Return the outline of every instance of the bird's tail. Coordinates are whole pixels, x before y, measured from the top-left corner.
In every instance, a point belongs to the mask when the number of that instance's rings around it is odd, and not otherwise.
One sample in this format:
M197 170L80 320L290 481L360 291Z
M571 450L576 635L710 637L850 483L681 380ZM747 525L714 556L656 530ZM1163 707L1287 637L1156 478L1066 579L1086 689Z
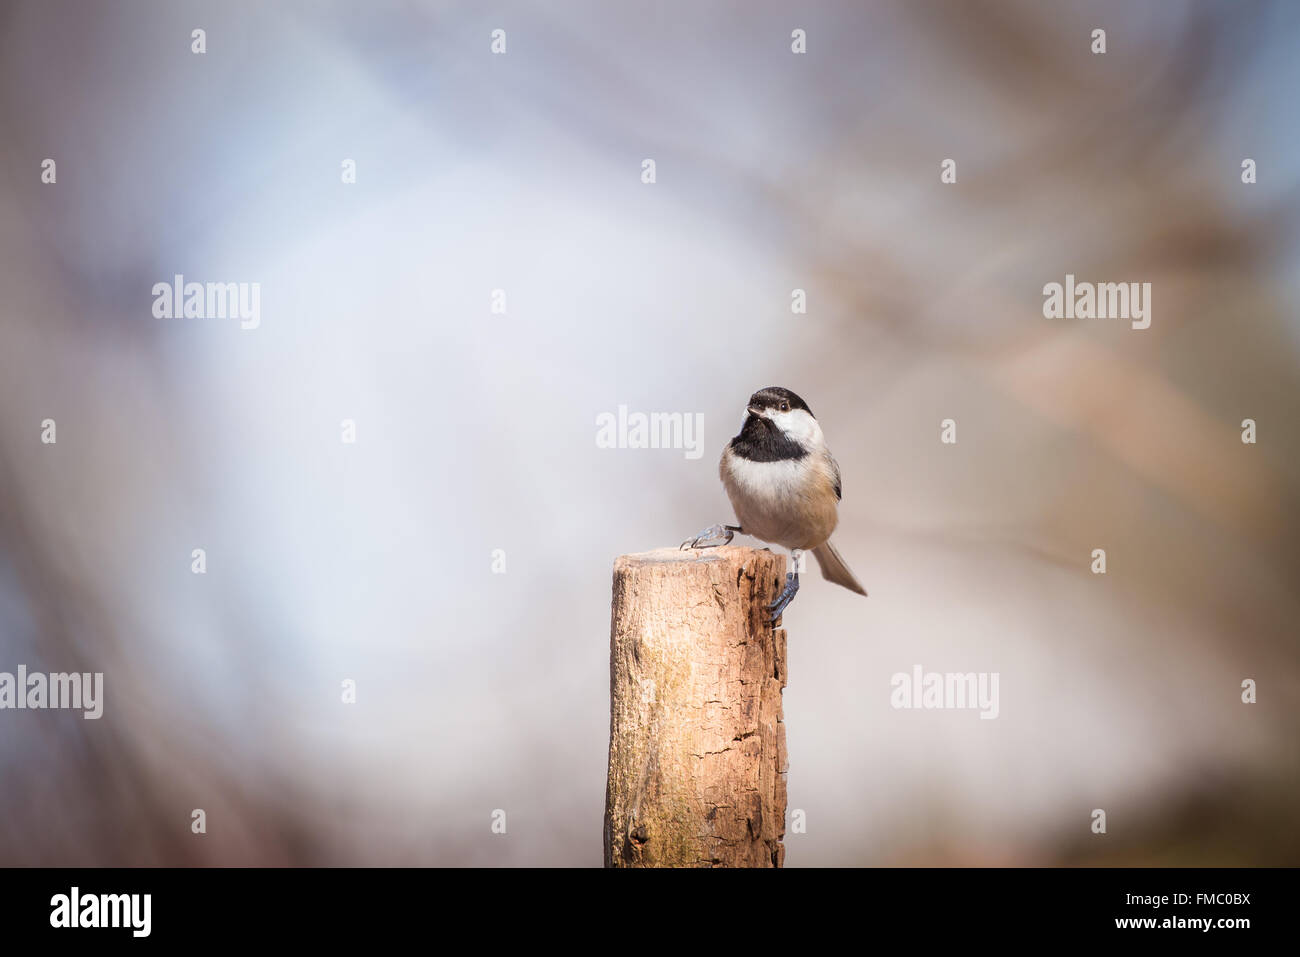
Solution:
M812 550L817 560L824 578L865 596L867 592L854 576L830 541L828 541Z

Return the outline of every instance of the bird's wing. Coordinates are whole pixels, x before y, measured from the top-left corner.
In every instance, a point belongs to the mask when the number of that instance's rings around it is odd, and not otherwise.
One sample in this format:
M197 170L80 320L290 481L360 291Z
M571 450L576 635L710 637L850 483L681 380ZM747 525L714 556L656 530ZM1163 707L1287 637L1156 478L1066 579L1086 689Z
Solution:
M842 499L841 477L839 467L835 459L828 451L826 455L831 474L837 502Z

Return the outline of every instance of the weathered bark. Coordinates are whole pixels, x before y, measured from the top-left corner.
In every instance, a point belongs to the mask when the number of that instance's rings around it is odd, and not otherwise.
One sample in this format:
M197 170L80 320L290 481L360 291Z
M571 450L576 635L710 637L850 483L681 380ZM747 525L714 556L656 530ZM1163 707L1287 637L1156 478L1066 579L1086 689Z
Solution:
M785 631L769 625L765 606L775 599L785 578L785 558L766 550L729 546L702 550L665 549L619 557L614 567L611 637L611 726L604 840L605 866L783 866L786 800L786 746L781 694L786 683Z

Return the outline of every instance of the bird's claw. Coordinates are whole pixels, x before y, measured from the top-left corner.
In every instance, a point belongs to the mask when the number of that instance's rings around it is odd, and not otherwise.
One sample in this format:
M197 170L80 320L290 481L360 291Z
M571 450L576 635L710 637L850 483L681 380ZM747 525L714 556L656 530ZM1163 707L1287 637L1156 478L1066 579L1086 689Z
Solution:
M773 603L768 606L769 620L772 624L777 622L786 608L793 600L799 588L799 580L798 571L787 574L784 588Z
M740 527L721 524L716 524L701 531L698 535L683 542L679 550L722 546L730 543L735 533L741 531Z

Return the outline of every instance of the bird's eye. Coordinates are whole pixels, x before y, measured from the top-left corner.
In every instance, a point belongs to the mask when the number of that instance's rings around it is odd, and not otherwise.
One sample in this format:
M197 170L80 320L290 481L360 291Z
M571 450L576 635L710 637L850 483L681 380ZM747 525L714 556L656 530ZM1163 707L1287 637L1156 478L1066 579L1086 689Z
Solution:
M790 409L789 403L786 401L782 401L780 404L780 411L784 412L788 412Z

